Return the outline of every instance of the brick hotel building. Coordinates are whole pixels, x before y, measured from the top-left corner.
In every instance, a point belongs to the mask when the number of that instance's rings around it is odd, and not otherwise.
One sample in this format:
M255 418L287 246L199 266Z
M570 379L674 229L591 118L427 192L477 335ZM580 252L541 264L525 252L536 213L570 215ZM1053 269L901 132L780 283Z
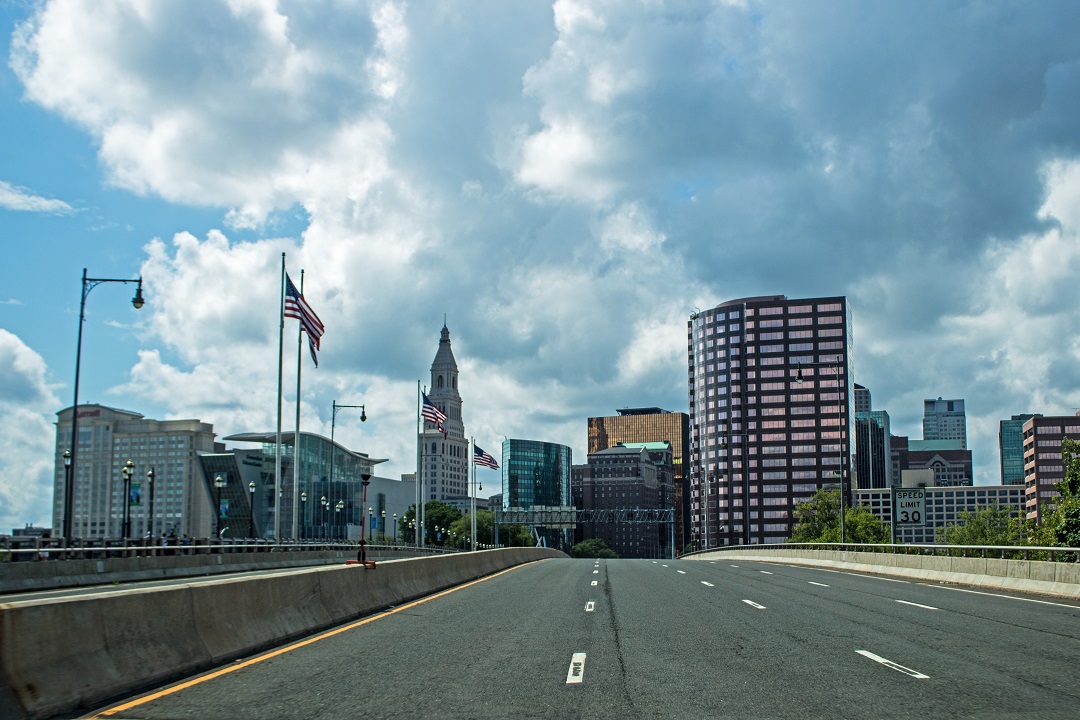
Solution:
M781 543L791 535L794 505L810 499L819 488L838 484L842 468L849 494L851 387L849 367L850 324L844 296L789 300L784 296L764 296L729 301L691 316L688 325L688 373L690 429L690 502L691 542L698 547L751 543Z

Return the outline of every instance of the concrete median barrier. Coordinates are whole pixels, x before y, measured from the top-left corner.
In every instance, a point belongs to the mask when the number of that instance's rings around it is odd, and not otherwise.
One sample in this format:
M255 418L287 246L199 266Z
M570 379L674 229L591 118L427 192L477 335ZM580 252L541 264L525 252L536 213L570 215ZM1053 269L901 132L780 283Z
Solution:
M530 561L565 556L562 552L539 548L512 548L385 562L370 570L356 564L270 572L256 577L210 580L165 588L124 590L63 598L0 604L0 720L39 718L95 707L110 699L155 686L350 620Z

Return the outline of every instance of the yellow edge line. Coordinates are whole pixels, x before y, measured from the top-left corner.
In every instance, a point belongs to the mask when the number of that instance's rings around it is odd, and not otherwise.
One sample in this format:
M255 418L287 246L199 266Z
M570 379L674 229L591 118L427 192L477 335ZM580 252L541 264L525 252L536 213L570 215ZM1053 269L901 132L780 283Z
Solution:
M499 576L530 564L524 563L408 603L318 635L265 653L245 661L233 664L223 668L111 708L91 717L90 720L113 715L180 691L297 649L403 611L427 602Z

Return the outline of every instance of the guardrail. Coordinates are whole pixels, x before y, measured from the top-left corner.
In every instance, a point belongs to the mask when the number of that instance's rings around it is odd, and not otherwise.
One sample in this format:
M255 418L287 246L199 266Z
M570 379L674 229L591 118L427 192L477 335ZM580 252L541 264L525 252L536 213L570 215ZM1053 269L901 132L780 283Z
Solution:
M681 557L691 557L709 553L732 551L766 552L781 549L789 549L841 551L948 557L970 557L1061 562L1080 562L1080 548L1044 546L995 546L973 545L918 544L861 543L822 543L774 543L722 546L685 553Z

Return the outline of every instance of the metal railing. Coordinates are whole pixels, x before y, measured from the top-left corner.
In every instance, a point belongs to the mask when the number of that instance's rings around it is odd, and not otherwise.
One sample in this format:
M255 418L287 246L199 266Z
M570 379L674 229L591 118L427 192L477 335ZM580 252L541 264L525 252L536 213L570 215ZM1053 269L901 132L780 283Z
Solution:
M918 544L859 543L773 543L723 546L685 553L679 557L690 557L709 553L739 551L771 551L787 549L798 550L820 550L936 556L1034 560L1057 562L1080 562L1080 548L1045 546L1023 546Z
M230 553L312 552L332 550L357 551L360 545L359 541L343 541L243 539L179 538L77 540L72 546L60 538L12 538L0 538L0 563L11 562L98 559L112 558L181 555L211 555ZM445 554L463 552L459 549L441 546L418 548L411 544L374 544L365 542L367 552L401 551L420 552L427 554Z

